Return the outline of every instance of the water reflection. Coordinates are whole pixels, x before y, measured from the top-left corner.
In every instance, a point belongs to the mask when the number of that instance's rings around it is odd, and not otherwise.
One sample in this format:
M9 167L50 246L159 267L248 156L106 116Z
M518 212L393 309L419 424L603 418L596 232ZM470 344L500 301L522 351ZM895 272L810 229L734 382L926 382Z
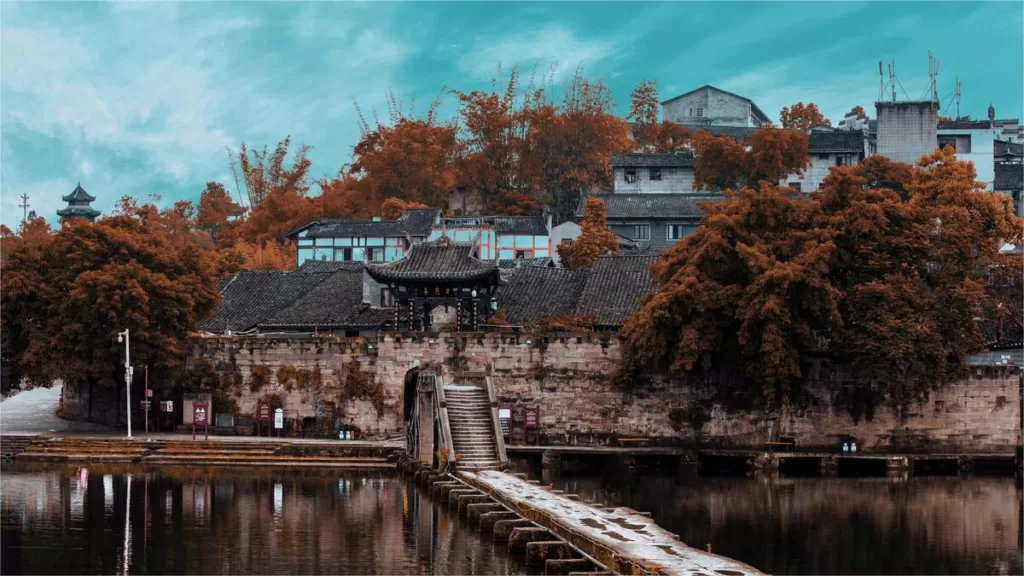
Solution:
M651 512L656 521L694 548L711 543L714 551L776 574L1024 574L1021 545L1022 497L1013 477L922 477L902 473L876 478L788 478L780 475L751 478L659 473L616 465L610 460L579 474L556 473L544 481L589 500ZM518 469L540 479L539 462L517 462Z
M509 558L506 549L480 538L418 489L397 477L372 473L303 472L176 468L156 471L138 468L93 466L86 468L18 465L4 468L0 508L0 573L284 573L491 574L524 573L525 567Z

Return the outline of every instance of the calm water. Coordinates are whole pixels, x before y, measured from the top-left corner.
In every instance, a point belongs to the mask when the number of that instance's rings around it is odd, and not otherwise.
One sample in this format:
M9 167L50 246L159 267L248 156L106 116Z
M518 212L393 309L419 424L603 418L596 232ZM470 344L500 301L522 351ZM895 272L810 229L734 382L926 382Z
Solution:
M159 470L118 467L31 467L20 465L2 468L0 530L0 573L141 573L209 573L230 574L271 573L492 574L525 573L525 567L508 557L507 550L479 538L456 517L437 506L421 491L394 475L328 472L307 474L256 470L178 469Z
M823 478L670 476L607 465L592 474L559 474L544 480L583 498L650 512L662 527L680 535L682 541L699 548L711 542L713 552L728 556L775 574L1024 574L1022 555L1022 494L1012 476L951 476L941 477ZM540 478L539 466L519 461L518 468Z

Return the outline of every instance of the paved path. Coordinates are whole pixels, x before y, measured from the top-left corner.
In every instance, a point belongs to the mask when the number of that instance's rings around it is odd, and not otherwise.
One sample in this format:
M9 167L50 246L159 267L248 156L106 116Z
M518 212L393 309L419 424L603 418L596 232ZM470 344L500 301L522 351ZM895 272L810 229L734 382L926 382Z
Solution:
M82 433L113 432L111 428L98 424L65 420L56 416L62 386L57 385L50 388L38 388L21 392L0 402L0 434L36 434L58 432L64 432L76 434Z

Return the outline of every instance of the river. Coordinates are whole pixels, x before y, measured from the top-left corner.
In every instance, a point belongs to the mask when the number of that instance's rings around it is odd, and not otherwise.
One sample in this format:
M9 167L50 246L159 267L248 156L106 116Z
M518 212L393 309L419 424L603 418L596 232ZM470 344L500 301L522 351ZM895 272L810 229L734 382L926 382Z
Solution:
M420 490L393 474L245 469L148 468L115 466L16 465L4 465L0 490L0 573L78 574L91 573L192 573L523 574L526 566L442 508ZM775 574L1019 574L1024 572L1021 547L1022 496L1013 478L984 476L843 478L730 477L665 474L649 470L609 466L551 478L556 488L605 503L649 511L659 523L695 547L711 544L714 551Z
M4 465L0 496L0 573L7 574L214 574L340 574L525 574L525 565L509 557L506 549L459 525L458 517L435 505L424 492L394 474L278 471L262 469L220 469L41 466Z

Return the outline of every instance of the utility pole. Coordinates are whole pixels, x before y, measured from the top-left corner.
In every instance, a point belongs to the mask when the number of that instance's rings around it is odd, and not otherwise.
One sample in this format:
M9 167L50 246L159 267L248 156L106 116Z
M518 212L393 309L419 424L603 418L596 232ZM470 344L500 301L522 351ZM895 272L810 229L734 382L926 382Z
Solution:
M23 208L23 223L27 221L27 210L29 205L28 201L29 197L25 192L21 196L22 202L19 206Z
M132 438L131 423L131 414L130 391L132 376L132 370L130 364L130 347L129 328L118 334L118 342L124 342L126 355L125 362L126 392L126 397L127 405L126 409L127 421L127 434L128 438Z
M145 376L145 380L144 403L145 409L144 413L145 417L145 428L147 440L149 439L148 416L151 404L150 397L150 393L148 385L148 364L144 366Z
M960 119L960 108L961 90L961 86L957 74L956 79L955 93L956 109L956 119Z

